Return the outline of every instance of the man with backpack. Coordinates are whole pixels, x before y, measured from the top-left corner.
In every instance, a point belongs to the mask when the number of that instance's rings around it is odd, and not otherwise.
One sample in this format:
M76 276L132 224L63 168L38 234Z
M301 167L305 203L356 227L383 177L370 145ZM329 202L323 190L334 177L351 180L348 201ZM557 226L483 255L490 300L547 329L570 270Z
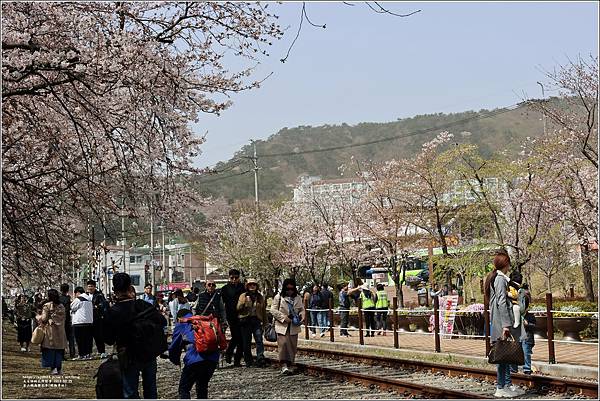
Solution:
M136 298L135 288L131 284L131 277L125 273L118 273L113 276L113 286L116 303L108 310L105 320L104 341L110 345L115 345L121 367L123 391L123 398L139 398L139 376L141 372L143 383L143 395L145 399L157 399L156 375L157 371L157 357L167 350L167 342L164 332L167 322L157 309L145 301Z
M204 352L199 352L196 348L196 333L194 332L193 323L186 320L192 318L192 313L188 310L184 309L179 311L177 315L177 322L174 329L171 343L169 347L169 360L176 365L180 365L180 358L182 350L186 351L183 359L184 365L181 374L178 391L180 399L191 399L190 391L195 383L196 387L196 398L201 399L208 399L208 384L218 364L219 356L219 352L218 348Z
M225 353L225 359L227 363L231 363L233 357L234 366L241 366L241 361L243 353L242 337L239 319L237 310L237 306L240 295L245 291L245 287L240 281L240 271L236 269L230 269L229 274L229 282L220 289L221 297L225 305L226 317L231 334L231 338L229 342L228 347Z
M105 345L103 341L104 318L108 308L108 303L101 291L96 290L96 282L93 280L87 280L87 292L88 296L92 302L93 310L93 337L98 352L101 358L106 358Z

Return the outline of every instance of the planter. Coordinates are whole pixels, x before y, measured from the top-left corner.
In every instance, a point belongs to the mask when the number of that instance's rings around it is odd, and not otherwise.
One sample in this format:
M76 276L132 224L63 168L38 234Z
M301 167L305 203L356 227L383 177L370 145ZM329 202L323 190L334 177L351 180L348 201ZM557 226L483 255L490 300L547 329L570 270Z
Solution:
M559 330L563 332L563 340L570 341L581 342L582 340L579 333L587 328L591 323L591 318L583 316L581 317L558 317L553 319L555 325Z
M415 330L413 331L420 333L426 333L428 332L429 324L429 315L412 315L414 316L409 316L408 319L409 324L413 324L415 326Z
M545 316L539 316L535 315L536 321L536 326L534 329L534 338L537 339L547 339L547 317Z
M408 317L409 316L398 316L398 331L401 332L410 332L410 321Z
M454 329L458 334L467 335L484 335L484 329L485 323L484 319L483 314L479 313L471 313L467 314L458 314L455 319Z

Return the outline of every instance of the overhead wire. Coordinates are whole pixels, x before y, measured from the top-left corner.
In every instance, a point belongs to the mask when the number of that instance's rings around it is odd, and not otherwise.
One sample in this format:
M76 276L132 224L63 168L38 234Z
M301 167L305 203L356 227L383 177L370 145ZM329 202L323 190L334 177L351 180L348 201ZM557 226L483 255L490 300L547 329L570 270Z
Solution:
M382 138L373 140L350 144L334 146L325 148L304 150L269 154L259 154L257 158L279 157L292 156L333 151L338 150L354 148L364 146L392 141L429 133L433 131L438 131L447 129L473 121L481 120L486 118L490 118L516 110L529 104L529 102L521 102L485 113L480 113L475 116L465 118L448 123L429 128L421 129L414 131L389 137ZM246 174L254 170L248 170L226 176L207 180L200 179L201 184L215 182ZM229 166L220 171L213 173L218 174L229 171L238 166L244 158L249 158L241 155L238 159L234 159L235 165Z
M269 157L275 157L290 156L331 151L352 148L391 141L428 133L432 131L442 130L467 123L468 122L497 116L505 113L510 112L522 107L528 103L518 103L510 106L483 114L454 121L450 123L444 124L429 128L414 131L403 134L353 144L341 145L331 147L292 152L286 152L270 154L263 154L257 155L262 158Z

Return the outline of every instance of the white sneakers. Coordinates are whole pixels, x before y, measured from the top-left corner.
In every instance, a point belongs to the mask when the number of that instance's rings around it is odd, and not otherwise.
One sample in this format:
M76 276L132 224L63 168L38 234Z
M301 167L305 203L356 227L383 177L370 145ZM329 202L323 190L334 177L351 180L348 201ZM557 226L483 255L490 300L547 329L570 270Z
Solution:
M496 398L512 398L520 396L525 394L525 391L524 391L517 386L513 385L509 386L511 387L500 388L502 389L496 389L496 393L495 391L494 396Z
M22 352L26 352L27 351L25 347L21 347L20 351Z
M511 392L515 393L518 396L524 395L526 392L519 387L515 385L511 385L509 388Z
M292 371L286 366L288 365L284 365L282 369L281 368L281 373L284 375L291 375L292 373Z
M58 375L61 373L57 370L59 369L54 368L51 372L51 375Z

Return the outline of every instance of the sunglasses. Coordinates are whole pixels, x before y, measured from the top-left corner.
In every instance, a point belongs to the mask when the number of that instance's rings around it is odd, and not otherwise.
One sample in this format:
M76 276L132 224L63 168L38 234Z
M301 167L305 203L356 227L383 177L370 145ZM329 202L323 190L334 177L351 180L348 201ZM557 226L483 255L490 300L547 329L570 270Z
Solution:
M212 287L216 286L216 284L214 283L208 283L207 286Z
M239 276L229 276L230 279L239 279Z
M289 291L293 291L296 289L292 287L287 287L286 290Z

